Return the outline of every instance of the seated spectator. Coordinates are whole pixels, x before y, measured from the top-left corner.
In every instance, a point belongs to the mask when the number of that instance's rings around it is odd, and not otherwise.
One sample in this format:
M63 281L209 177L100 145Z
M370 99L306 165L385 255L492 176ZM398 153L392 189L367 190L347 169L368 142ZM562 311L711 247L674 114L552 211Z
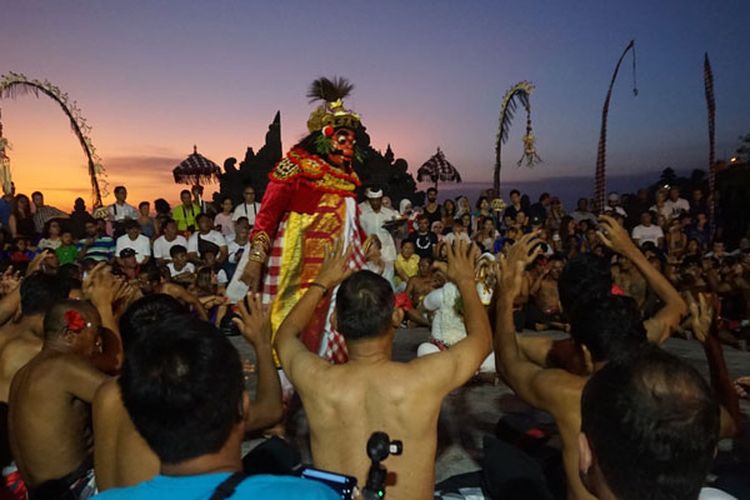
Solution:
M150 216L150 203L147 201L142 201L138 206L138 215L137 220L141 228L141 234L152 240L155 238L156 234L154 219Z
M425 296L434 290L444 285L444 278L438 276L439 272L432 270L433 259L429 257L420 258L417 274L410 278L406 288L406 292L413 304L417 307L421 305Z
M139 214L138 210L134 207L126 202L127 196L127 189L123 186L117 186L114 190L114 194L116 199L115 203L108 207L109 220L112 224L114 237L118 238L126 233L125 221L134 221L138 218Z
M217 213L214 217L213 223L216 230L221 232L226 238L235 233L235 229L233 219L233 204L230 196L224 196L220 201L221 212Z
M94 221L94 219L90 213L86 209L85 201L81 198L76 198L73 211L70 215L69 224L75 240L84 238L86 234L86 230L85 229L86 223Z
M577 208L570 215L577 224L584 220L587 220L596 223L596 217L593 213L589 211L587 198L580 198L577 203Z
M256 196L255 189L249 185L243 189L243 203L237 205L234 209L232 217L233 221L236 221L243 217L247 219L251 229L254 226L256 217L262 205L256 201Z
M452 232L448 234L444 237L444 242L447 244L452 244L456 241L462 241L468 244L471 243L471 239L462 221L457 218L454 222Z
M69 215L54 207L45 205L44 202L44 197L42 193L38 191L32 193L32 201L35 209L33 217L36 234L41 235L46 224L53 219L65 219L69 218Z
M11 447L16 464L29 490L30 498L70 498L85 499L95 492L94 475L89 432L90 404L97 389L108 377L93 366L92 358L101 347L100 327L101 319L96 309L89 302L65 300L53 306L44 318L44 343L41 351L15 375L10 391L9 432Z
M105 221L101 219L93 221L88 221L85 225L86 237L78 242L79 254L79 258L92 260L96 262L103 262L112 260L116 246L114 239L106 233Z
M171 262L171 249L177 245L187 248L187 241L184 236L178 234L177 223L172 219L165 219L162 225L163 234L156 239L153 243L153 256L158 264L166 264Z
M189 284L181 284L173 283L163 276L159 268L152 264L141 267L137 283L143 295L164 294L171 296L187 307L190 307L195 314L201 319L208 320L209 316L202 303L194 294L189 292L186 288Z
M15 244L9 251L9 260L17 269L21 269L23 265L28 265L33 259L35 255L30 239L23 237L19 237L15 239Z
M348 277L347 255L339 241L328 254L318 276L278 329L275 344L284 371L301 397L310 424L312 457L316 467L354 476L363 485L371 462L363 452L370 434L375 431L383 431L393 438L403 440L403 455L389 459L388 469L395 477L395 485L388 489L393 498L431 498L435 480L434 464L437 444L437 420L443 398L471 378L491 350L490 328L487 315L476 291L474 262L479 253L475 247L459 242L448 248L447 277L456 284L462 296L467 336L450 350L403 363L391 361L394 332L403 319L403 312L394 306L394 293L386 280L368 271L360 271ZM346 340L350 362L333 366L307 349L298 336L307 326L319 301L330 290L334 290L341 283L336 293L335 324ZM345 421L335 416L347 415Z
M73 263L77 260L78 254L78 248L74 241L72 231L66 230L62 232L61 239L61 245L55 250L60 266Z
M364 268L384 278L393 286L394 280L394 264L383 259L381 254L382 246L378 237L374 235L368 237L364 245L363 250L366 262Z
M224 269L226 270L228 279L231 280L235 272L244 252L249 251L250 246L249 241L250 226L246 218L242 217L236 221L232 223L235 233L226 237L227 251L227 260L224 265Z
M217 259L218 263L224 263L227 258L228 250L226 240L222 234L212 228L212 220L207 214L199 214L196 219L198 226L198 230L192 234L188 241L187 251L189 260L196 262L203 259L203 251L207 246L207 244L212 244L219 248L219 253Z
M136 429L160 460L160 473L154 478L135 486L108 490L99 496L104 500L209 498L220 488L233 484L236 498L334 499L338 496L325 485L292 477L258 475L245 478L242 474L241 448L247 421L253 410L245 390L241 363L237 350L213 325L185 316L179 316L161 325L159 334L143 336L129 348L119 383L123 403Z
M117 238L115 252L119 257L124 249L132 249L135 253L137 263L142 265L148 262L151 257L151 243L148 237L141 234L141 228L138 222L133 219L127 219L123 224L126 233Z
M688 201L680 196L680 187L672 186L669 191L668 198L665 202L665 206L670 212L670 219L679 218L680 214L690 212L690 205Z
M199 206L193 202L192 193L188 190L182 190L180 194L181 204L172 209L171 216L176 221L178 230L183 236L187 236L196 230L196 218L201 212Z
M175 245L171 247L170 252L171 262L167 263L167 268L169 271L169 275L172 280L178 282L187 283L192 282L195 278L195 273L196 269L194 264L188 261L187 249L181 245Z
M685 362L656 348L650 348L626 359L609 363L591 377L583 389L581 401L581 435L579 440L580 474L587 490L597 498L640 499L732 499L718 490L702 487L712 466L719 436L719 407L709 387L698 372Z
M641 246L646 242L651 242L658 248L663 248L664 238L664 232L660 226L652 224L652 213L649 211L644 211L641 215L640 224L634 227L631 234L632 238L637 245Z
M24 237L31 241L35 239L36 233L36 228L31 209L31 203L26 195L22 194L17 194L14 199L8 224L10 232L12 238Z
M427 257L434 258L436 246L438 242L438 237L434 232L430 230L430 223L428 218L424 215L419 215L416 220L417 222L417 229L409 236L408 241L414 242L415 252L420 258ZM436 221L435 224L440 224L440 221Z
M415 254L415 246L413 242L405 240L402 244L401 250L394 263L395 279L394 283L396 292L405 290L406 285L410 278L417 274L420 256Z
M37 246L38 250L47 249L54 251L62 244L61 237L61 233L62 231L60 222L56 220L52 220L46 224L45 236L38 242Z
M114 267L115 272L129 281L137 279L137 278L140 273L140 266L137 261L136 251L131 248L125 248L119 253L117 261Z

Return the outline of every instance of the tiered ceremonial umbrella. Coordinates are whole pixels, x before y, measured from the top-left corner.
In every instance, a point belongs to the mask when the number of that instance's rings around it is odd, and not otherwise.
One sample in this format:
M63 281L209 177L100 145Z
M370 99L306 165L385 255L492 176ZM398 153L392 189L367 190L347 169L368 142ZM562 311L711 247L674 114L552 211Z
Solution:
M194 152L173 169L173 174L175 182L189 185L198 186L218 181L221 171L220 166L208 159L197 152L197 146L194 146Z
M446 158L444 154L438 146L436 153L417 170L417 180L420 182L430 181L435 183L436 190L439 182L462 182L460 174L457 170Z

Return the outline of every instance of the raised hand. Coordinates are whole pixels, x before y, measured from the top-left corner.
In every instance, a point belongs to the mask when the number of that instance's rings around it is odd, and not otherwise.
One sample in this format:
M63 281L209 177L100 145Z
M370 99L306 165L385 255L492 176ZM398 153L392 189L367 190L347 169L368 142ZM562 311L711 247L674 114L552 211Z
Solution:
M344 249L343 239L336 239L332 245L326 245L324 250L325 257L315 282L323 286L328 290L331 290L349 276L352 272L348 264L352 249Z
M88 275L83 285L83 289L85 297L98 307L110 307L115 300L116 295L120 289L120 286L112 273L111 267L104 263L98 263Z
M498 264L499 270L498 288L499 296L512 300L520 294L522 285L523 274L528 264L536 259L542 253L542 247L536 239L538 232L533 232L525 235L510 247L507 255L501 254Z
M705 294L699 293L697 303L692 294L688 294L688 303L689 307L692 331L694 335L699 342L704 343L710 334L712 323L714 319L714 309Z
M478 247L472 243L467 243L462 240L454 240L451 245L446 245L447 263L445 271L449 280L457 284L461 282L471 281L472 283L475 281L476 267L480 254Z
M21 281L21 277L19 272L14 272L13 267L9 266L0 278L0 292L2 295L6 295L13 291L20 286Z
M38 253L32 260L27 267L26 276L28 276L41 269L43 265L46 260L51 258L55 255L51 250L45 249Z
M232 320L247 341L257 348L258 345L271 343L271 331L270 308L262 306L261 301L260 294L251 292L247 296L245 301L238 301L236 312L240 315Z
M600 227L597 231L597 235L604 245L621 255L626 255L634 250L637 251L637 247L630 237L626 230L613 218L607 215L602 215L599 217Z

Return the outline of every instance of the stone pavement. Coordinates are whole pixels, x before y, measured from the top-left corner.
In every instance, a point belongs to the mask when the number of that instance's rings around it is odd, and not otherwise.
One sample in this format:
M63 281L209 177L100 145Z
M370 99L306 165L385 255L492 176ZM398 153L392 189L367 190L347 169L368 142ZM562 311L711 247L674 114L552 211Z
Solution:
M479 470L478 461L481 456L483 435L492 434L499 417L510 412L526 412L532 410L517 398L503 382L471 382L450 394L444 401L438 425L438 446L436 466L436 478L437 482L453 475ZM427 340L429 333L425 328L401 329L397 331L393 354L395 360L406 361L415 358L418 344ZM708 368L700 344L693 340L671 339L665 343L665 349L687 360L708 377ZM303 408L299 406L295 409L287 425L288 437L294 441L302 452L303 458L309 462L309 434ZM750 353L725 347L725 356L731 376L750 375ZM254 362L254 353L242 338L232 338L243 358ZM750 404L743 400L742 407L745 414L750 414ZM249 382L250 390L254 391L255 377L251 376ZM537 411L536 418L545 419L545 414ZM527 335L547 335L548 333L539 334L528 332ZM557 337L565 336L558 333L553 335Z

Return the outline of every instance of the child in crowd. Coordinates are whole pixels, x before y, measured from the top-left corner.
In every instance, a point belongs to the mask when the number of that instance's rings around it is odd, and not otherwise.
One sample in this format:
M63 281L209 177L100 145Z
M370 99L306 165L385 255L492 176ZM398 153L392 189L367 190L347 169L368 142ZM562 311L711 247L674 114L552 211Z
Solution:
M78 251L77 246L74 241L72 231L67 230L62 233L61 240L61 244L55 251L60 264L61 265L70 264L75 262L78 255Z
M169 271L170 277L173 281L183 284L189 284L195 279L195 267L193 263L188 262L187 249L181 245L175 245L170 250L170 257L172 258L172 262L168 263L167 267Z
M395 289L397 292L404 291L410 278L417 274L419 265L420 257L415 252L415 244L411 241L403 241L400 254L397 257L394 265L395 275Z
M15 241L15 246L11 249L9 257L12 264L16 267L20 265L27 264L33 260L35 253L28 238L24 237L18 237Z

